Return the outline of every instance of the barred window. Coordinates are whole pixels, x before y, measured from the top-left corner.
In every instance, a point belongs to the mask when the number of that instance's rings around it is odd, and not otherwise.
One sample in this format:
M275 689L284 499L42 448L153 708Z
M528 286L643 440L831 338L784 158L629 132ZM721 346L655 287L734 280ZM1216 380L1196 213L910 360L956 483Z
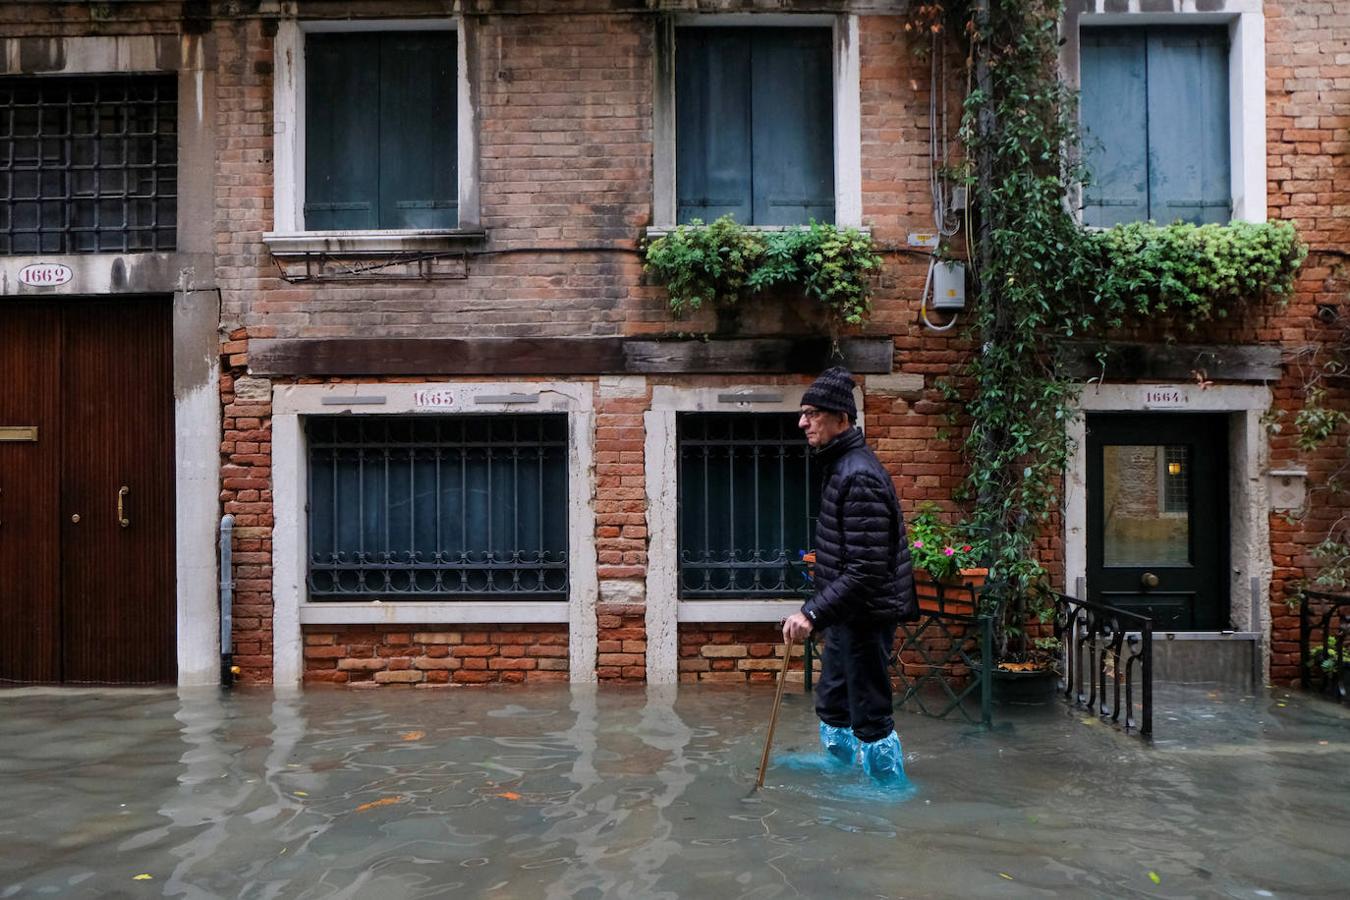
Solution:
M568 448L566 415L462 415L458 416L369 416L313 417L306 421L309 452L309 591L311 598L332 600L364 597L565 598L568 587Z
M176 248L177 134L177 94L174 76L144 75L113 75L93 77L0 77L0 254L155 251Z
M812 548L820 493L820 477L794 413L747 414L739 413L682 413L677 415L680 594L682 598L743 598L792 596L803 587L800 552Z
M1189 512L1189 447L1184 445L1169 445L1164 448L1165 473L1162 480L1163 486L1163 512L1171 514L1185 514Z

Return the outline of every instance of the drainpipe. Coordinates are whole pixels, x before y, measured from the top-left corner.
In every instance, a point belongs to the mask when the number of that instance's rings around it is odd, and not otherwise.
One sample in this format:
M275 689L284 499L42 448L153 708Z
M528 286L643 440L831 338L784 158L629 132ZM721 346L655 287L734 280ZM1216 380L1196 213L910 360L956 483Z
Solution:
M221 657L220 682L223 687L232 687L238 670L232 660L232 608L234 581L232 575L232 531L234 524L234 516L227 514L221 518L219 538L220 572L220 651Z

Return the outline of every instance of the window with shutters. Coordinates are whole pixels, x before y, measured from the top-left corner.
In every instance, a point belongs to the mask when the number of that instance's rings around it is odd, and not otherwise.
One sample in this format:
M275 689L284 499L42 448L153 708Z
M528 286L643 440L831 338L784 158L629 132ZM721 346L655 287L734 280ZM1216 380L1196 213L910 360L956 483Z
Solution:
M177 83L173 75L117 75L86 77L45 76L0 78L0 254L78 253L167 251L175 249L177 202Z
M829 27L681 27L675 31L675 163L676 222L709 221L730 213L742 224L776 226L835 221L833 39Z
M456 38L454 31L366 31L342 33L313 32L305 35L304 162L303 229L308 230L377 230L452 229L458 225Z
M308 417L308 590L312 600L378 598L505 599L566 599L568 587L568 415L504 415L368 416Z
M798 413L684 413L676 416L679 571L680 599L792 597L804 588L801 552L812 549L820 492L819 472L797 423Z
M1229 38L1226 26L1087 27L1081 31L1080 84L1085 153L1091 179L1084 196L1083 222L1102 227L1134 221L1228 223L1233 213L1230 149Z

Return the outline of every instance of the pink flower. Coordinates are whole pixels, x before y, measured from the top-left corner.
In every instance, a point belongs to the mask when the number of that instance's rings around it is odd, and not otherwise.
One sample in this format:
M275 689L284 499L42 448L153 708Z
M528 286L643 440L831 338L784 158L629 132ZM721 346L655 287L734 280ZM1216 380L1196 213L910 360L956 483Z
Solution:
M949 557L954 556L956 551L952 547L948 547L944 549L944 554Z
M923 541L919 540L913 541L913 547L917 548L921 548L924 546Z

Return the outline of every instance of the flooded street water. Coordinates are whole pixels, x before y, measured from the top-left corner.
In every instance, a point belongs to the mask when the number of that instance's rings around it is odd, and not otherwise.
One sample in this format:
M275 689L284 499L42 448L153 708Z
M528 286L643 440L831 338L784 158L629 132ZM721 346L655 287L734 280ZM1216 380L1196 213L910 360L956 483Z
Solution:
M903 793L881 794L852 773L821 768L809 698L787 696L765 789L752 793L772 689L546 687L426 692L220 692L213 690L13 690L0 692L0 897L705 898L1059 896L1331 897L1350 893L1350 710L1281 690L1256 697L1161 690L1152 747L1064 706L998 715L993 731L901 714L897 718L913 787Z

